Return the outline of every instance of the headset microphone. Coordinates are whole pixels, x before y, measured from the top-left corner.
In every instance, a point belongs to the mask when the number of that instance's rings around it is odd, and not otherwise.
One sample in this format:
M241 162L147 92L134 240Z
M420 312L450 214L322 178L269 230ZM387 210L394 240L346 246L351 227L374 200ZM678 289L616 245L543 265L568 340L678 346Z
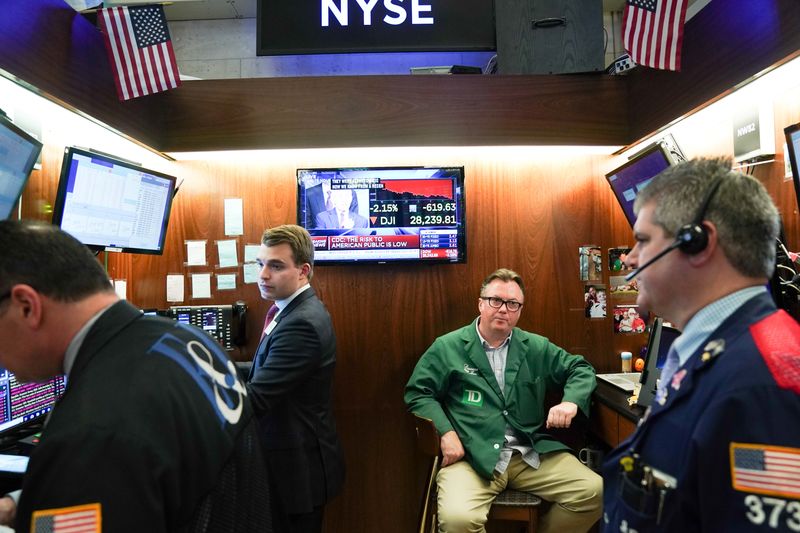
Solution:
M676 240L668 247L659 253L654 257L648 261L644 264L637 268L632 272L625 276L625 280L626 282L630 281L636 277L639 273L670 252L681 246L681 241Z

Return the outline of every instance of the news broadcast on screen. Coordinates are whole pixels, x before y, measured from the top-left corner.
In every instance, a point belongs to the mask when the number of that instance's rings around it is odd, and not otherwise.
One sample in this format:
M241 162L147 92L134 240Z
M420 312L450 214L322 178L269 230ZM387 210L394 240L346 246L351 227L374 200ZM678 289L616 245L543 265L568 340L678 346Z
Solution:
M336 262L376 262L407 261L460 263L466 261L464 206L463 167L410 168L298 169L298 223L310 232L315 248L315 261L319 263Z

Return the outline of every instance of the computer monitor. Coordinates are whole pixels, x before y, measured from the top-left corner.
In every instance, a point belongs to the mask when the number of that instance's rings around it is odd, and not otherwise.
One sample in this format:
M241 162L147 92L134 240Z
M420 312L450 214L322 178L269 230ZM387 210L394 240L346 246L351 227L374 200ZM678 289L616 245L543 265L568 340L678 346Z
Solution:
M141 167L133 163L102 154L71 147L66 149L53 214L53 224L57 225L94 250L154 254L162 254L176 182L175 177Z
M38 421L43 421L45 416L51 411L57 401L64 392L66 385L66 378L62 376L57 376L43 383L20 383L13 373L5 369L0 368L0 436L8 436L12 433Z
M640 378L641 388L638 396L637 405L646 407L650 405L655 395L660 374L670 348L675 339L680 335L680 331L670 326L664 324L662 318L656 317L653 322L648 340L647 350L645 358L645 365Z
M669 149L661 143L656 143L641 152L635 155L626 163L606 175L607 180L621 207L630 225L634 225L636 218L633 207L638 192L645 188L654 177L674 163L674 158Z
M42 149L42 143L16 126L6 117L0 114L0 221L9 218L28 180L30 174Z

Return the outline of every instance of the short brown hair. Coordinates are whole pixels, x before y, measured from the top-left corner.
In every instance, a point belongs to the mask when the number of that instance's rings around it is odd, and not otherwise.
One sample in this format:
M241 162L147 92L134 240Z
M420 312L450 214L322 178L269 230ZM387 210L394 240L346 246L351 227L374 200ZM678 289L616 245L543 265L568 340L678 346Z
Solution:
M525 293L525 288L521 276L511 269L501 268L496 270L486 277L482 283L480 292L483 296L486 286L495 280L500 280L506 282L515 282L520 288L523 294Z
M313 275L314 251L313 243L309 234L305 229L297 225L283 225L268 229L263 233L261 241L263 245L270 247L285 243L289 245L292 251L293 260L297 266L307 263L311 266L307 277L310 282Z

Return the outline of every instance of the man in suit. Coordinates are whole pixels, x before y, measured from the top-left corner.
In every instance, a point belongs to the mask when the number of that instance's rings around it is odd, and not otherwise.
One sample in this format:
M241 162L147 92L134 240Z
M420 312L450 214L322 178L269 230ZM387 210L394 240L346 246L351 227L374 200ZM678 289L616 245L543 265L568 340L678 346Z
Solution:
M696 159L670 168L657 175L635 198L635 245L625 263L636 270L639 288L637 304L673 323L683 333L673 342L662 370L656 396L633 435L612 452L603 467L605 486L604 519L605 531L714 532L800 532L800 326L788 313L777 309L766 287L776 265L776 242L780 225L779 213L764 186L756 178L732 171L730 159Z
M443 465L437 476L439 532L445 533L485 532L484 525L494 498L506 488L531 492L552 503L539 522L543 533L586 532L600 516L602 480L573 456L564 445L550 435L546 429L569 427L580 409L587 417L592 392L596 386L594 370L582 356L570 354L541 336L516 328L524 302L524 285L521 277L510 269L499 269L484 279L478 300L479 317L470 324L436 339L419 360L405 390L405 399L410 411L433 421L440 436ZM545 412L544 405L546 390L562 392L562 402Z
M351 207L356 196L354 189L337 189L331 191L331 197L332 208L320 213L316 217L316 227L323 229L341 229L364 228L369 227L369 222L367 218L360 215Z
M318 215L333 208L332 193L330 179L322 179L320 182L305 189L306 207L304 227L310 229L319 227L317 221ZM348 210L358 213L358 201L357 197L354 193Z
M0 366L13 371L19 381L41 382L57 374L68 374L66 391L47 422L41 440L31 455L18 505L11 496L0 499L0 518L8 522L16 512L16 531L53 531L60 526L78 525L81 531L148 532L268 533L271 529L264 500L268 498L266 472L258 441L259 429L242 382L237 378L235 368L217 343L199 329L167 319L144 316L141 311L117 297L102 266L85 246L55 226L38 222L0 221Z
M309 284L313 274L313 244L307 231L296 225L284 225L265 231L257 260L261 268L259 286L262 298L275 302L268 315L271 319L265 328L264 335L257 349L246 387L261 425L263 445L269 473L273 521L276 533L315 533L321 530L324 505L340 492L344 479L344 460L331 407L332 383L336 359L336 341L329 313Z

